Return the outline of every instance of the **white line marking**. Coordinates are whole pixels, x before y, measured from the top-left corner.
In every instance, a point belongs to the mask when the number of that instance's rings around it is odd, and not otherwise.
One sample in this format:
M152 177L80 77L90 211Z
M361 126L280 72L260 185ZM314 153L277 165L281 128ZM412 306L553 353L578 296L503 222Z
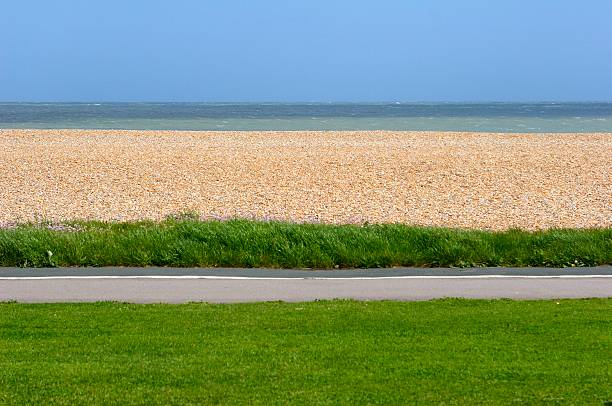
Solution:
M34 276L22 277L0 277L0 280L50 280L95 279L189 279L218 280L361 280L406 279L580 279L603 278L612 278L612 275L466 275L462 276L456 275L418 275L396 276L368 277L265 277L231 276L193 275L101 275L90 275L88 276L42 276L38 277Z

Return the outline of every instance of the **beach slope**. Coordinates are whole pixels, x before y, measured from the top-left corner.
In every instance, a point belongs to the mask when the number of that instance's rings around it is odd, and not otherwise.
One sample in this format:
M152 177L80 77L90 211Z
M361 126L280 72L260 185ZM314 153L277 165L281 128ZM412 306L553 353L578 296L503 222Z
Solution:
M527 229L612 227L612 134L518 134L362 131L346 132L212 132L77 130L0 130L0 224L37 220L58 221L80 219L115 220L159 219L185 211L195 211L205 218L246 218L335 223L403 223L416 225L490 229Z

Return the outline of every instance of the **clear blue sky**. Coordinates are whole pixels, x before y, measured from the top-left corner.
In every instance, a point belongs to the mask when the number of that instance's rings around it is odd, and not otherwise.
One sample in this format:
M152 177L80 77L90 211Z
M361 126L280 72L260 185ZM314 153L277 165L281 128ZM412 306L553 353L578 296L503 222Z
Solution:
M606 0L460 0L337 1L333 0L236 1L232 0L91 0L6 0L0 10L0 101L449 101L612 100L612 1Z

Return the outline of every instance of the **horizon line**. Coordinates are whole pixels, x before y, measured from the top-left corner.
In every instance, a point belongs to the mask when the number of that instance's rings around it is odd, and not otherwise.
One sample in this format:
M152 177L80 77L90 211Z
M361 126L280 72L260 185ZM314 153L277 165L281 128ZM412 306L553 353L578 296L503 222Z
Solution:
M62 103L67 104L119 104L123 103L138 104L184 104L188 103L207 104L431 104L532 104L555 103L563 104L578 103L612 103L612 99L608 100L566 100L543 99L539 100L361 100L357 101L351 100L334 100L330 101L312 100L294 100L282 101L260 100L245 101L233 100L184 100L180 101L174 100L23 100L19 101L11 100L0 100L0 104L58 104Z

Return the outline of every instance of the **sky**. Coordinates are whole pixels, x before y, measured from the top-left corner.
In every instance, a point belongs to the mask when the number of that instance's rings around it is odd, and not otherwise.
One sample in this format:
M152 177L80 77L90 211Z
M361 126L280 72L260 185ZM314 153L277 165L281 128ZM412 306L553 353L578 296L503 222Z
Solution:
M0 101L277 101L612 101L612 1L606 0L379 0L375 1L313 0L259 0L255 1L219 0L53 0L3 1L0 16Z

